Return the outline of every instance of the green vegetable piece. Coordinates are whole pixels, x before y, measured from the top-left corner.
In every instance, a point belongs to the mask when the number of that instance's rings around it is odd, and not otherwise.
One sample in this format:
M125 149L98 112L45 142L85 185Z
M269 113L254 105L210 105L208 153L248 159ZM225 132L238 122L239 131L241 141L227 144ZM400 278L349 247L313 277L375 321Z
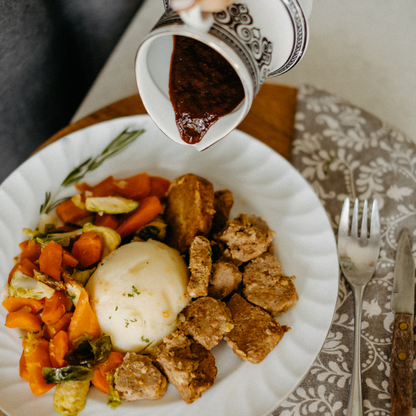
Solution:
M138 237L143 240L147 241L148 239L152 239L156 240L161 230L161 228L155 225L147 225L142 228L139 232Z
M91 382L87 381L69 381L67 382L58 384L55 389L53 401L55 410L63 416L76 416L84 409Z
M13 276L10 282L8 291L10 296L14 297L18 297L38 299L38 300L46 297L49 298L54 294L55 290L47 285L29 276L25 275L20 271L16 271Z
M91 268L93 269L81 270L76 270L72 273L71 278L73 280L79 283L84 286L86 285L89 279L96 269L97 268Z
M100 337L90 341L89 342L92 348L93 353L95 358L95 364L100 364L108 360L110 354L112 350L112 346L111 337L109 336L103 336L105 337Z
M107 373L107 379L109 383L110 391L108 398L107 406L112 408L114 409L118 407L122 402L119 395L118 391L114 388L115 377L111 373Z
M78 365L73 366L68 366L60 368L46 367L42 368L42 373L43 377L47 383L60 383L70 381L90 381L94 376L94 371L91 369L84 366Z
M121 197L113 197L90 197L86 198L85 206L88 211L101 213L112 214L118 214L127 213L132 211L139 207L139 203L137 201Z
M137 234L140 239L145 240L152 239L156 240L163 241L166 235L166 231L167 225L162 218L156 218L150 222L142 227Z
M75 340L73 347L65 356L65 360L71 365L81 365L89 367L87 368L92 368L96 365L107 361L112 348L112 344L110 336L105 336L93 339L88 334Z

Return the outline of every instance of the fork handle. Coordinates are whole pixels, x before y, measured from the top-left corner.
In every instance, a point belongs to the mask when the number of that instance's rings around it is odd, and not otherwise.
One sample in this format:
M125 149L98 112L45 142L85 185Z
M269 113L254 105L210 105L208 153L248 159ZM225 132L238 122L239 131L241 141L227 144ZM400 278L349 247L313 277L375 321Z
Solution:
M413 378L413 316L408 314L395 314L393 330L390 377L391 403L391 416L411 416L412 412Z
M355 286L351 285L354 301L354 351L353 364L349 397L348 401L347 416L364 416L363 408L361 378L361 357L360 353L361 345L361 321L363 297L365 286Z

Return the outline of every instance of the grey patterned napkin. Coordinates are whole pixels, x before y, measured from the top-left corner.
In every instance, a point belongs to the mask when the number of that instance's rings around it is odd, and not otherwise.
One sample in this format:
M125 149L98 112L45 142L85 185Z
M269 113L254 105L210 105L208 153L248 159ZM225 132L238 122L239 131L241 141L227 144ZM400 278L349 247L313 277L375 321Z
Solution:
M361 352L364 410L365 416L384 416L390 414L390 394L389 385L391 338L394 315L390 309L395 253L399 232L404 227L408 227L413 239L413 252L416 257L416 145L398 131L387 125L374 116L326 92L310 86L304 86L299 89L295 131L291 162L313 187L326 211L336 235L343 201L345 197L367 199L377 198L380 210L382 233L381 249L375 275L368 285L364 295L362 327L362 348ZM329 333L322 349L305 379L279 407L272 412L273 416L301 416L315 414L330 416L340 416L346 414L352 366L354 322L353 301L351 290L342 276L336 310Z

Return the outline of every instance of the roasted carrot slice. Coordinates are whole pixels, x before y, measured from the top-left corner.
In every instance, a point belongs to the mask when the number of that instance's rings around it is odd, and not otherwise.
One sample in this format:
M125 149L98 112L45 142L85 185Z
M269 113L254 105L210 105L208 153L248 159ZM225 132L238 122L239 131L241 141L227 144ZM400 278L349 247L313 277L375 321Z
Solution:
M117 192L123 197L136 200L140 200L148 196L150 189L150 176L146 173L140 173L140 174L130 177L124 179L116 180L115 183Z
M110 388L109 383L107 379L107 374L113 372L122 364L124 357L123 353L115 352L111 352L107 361L100 367L94 371L94 378L91 380L93 385L106 394L110 394Z
M48 384L44 379L42 373L43 367L51 367L51 364L49 354L49 341L38 337L29 341L25 339L24 346L24 353L30 386L32 393L36 395L40 395L52 389L57 384L53 383Z
M133 233L138 230L150 221L157 215L162 212L162 206L160 200L155 196L151 196L144 199L140 202L140 206L122 222L116 230L120 235L123 238Z
M77 259L81 267L88 267L95 263L101 259L104 246L103 239L97 234L93 231L89 231L82 234L78 240L74 243L71 254Z
M88 191L93 194L93 196L101 197L110 196L114 196L116 191L116 187L114 181L114 177L110 176L105 179L96 185L95 186L91 186L85 182L80 184L76 184L75 186L79 191L84 192Z
M49 343L49 350L50 360L53 367L57 368L61 368L67 365L67 364L64 358L67 353L69 349L68 344L68 336L66 331L59 331L56 335Z
M18 328L32 332L37 332L41 331L42 327L42 321L38 316L33 314L31 308L27 306L25 306L20 309L14 312L10 312L6 315L6 319L5 326L9 328Z
M24 351L22 351L22 353L21 357L19 361L19 373L20 377L29 382L30 381L29 377L29 373L27 369L27 365L26 360L24 353Z
M74 203L72 199L63 202L58 205L56 209L56 212L60 219L65 223L74 223L74 224L92 214L82 206L83 205L79 206Z
M105 376L101 373L101 372L99 367L98 369L94 370L94 378L91 380L92 384L105 394L109 394L110 393L110 389L109 382L107 381Z
M45 299L35 300L37 299L18 297L20 298L16 298L9 296L2 302L2 306L9 312L14 312L20 309L25 306L31 307L31 313L35 314L35 315L39 313L43 308L45 303Z
M99 336L100 332L99 324L97 318L90 305L89 300L88 294L85 289L81 289L81 293L68 329L68 333L69 345L71 347L74 340L85 334L91 335L94 339Z
M34 275L33 270L35 270L39 271L39 268L31 261L27 258L26 258L15 264L15 266L14 266L9 274L8 281L9 284L13 276L16 271L20 271L27 276L33 277Z
M99 226L104 226L116 230L118 226L118 221L115 215L109 214L105 214L101 215L96 215L94 225Z
M62 246L54 241L50 241L44 248L39 258L39 265L40 271L47 274L55 279L59 281L61 278L61 271L63 250Z
M67 250L63 249L62 262L62 266L66 266L75 267L78 265L78 260L70 253Z
M21 261L27 257L30 261L34 262L39 259L42 250L41 244L36 242L33 240L27 240L19 244L19 246L22 250L22 252L20 255L20 259Z
M45 324L44 327L44 335L46 339L53 339L56 335L59 332L63 330L63 331L67 331L71 321L73 314L72 312L66 312L57 322L50 324Z
M44 309L42 313L42 321L47 324L51 324L56 322L65 314L66 310L65 306L67 301L66 295L64 291L55 291L53 295L49 298L46 298L45 301Z
M159 198L160 200L164 200L169 189L171 182L168 180L162 177L155 176L151 176L150 179L150 189L149 196L155 196Z

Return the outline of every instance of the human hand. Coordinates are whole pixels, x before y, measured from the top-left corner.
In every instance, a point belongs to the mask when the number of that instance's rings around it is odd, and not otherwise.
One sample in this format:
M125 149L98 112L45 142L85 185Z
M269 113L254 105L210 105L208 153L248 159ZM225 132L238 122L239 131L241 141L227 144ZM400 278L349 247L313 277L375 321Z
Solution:
M235 0L171 0L170 5L173 10L177 12L187 10L198 4L200 5L203 12L209 12L213 13L222 11L227 7L233 4Z

